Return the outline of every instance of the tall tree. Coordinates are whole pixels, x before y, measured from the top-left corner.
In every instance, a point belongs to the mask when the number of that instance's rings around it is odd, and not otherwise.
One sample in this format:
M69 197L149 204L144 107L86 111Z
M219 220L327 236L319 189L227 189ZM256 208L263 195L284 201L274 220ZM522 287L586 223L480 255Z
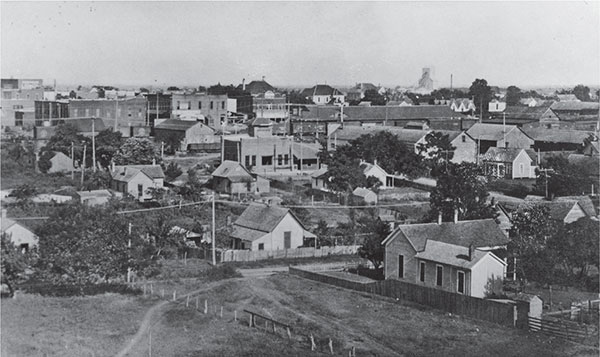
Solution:
M599 247L599 239L600 233L598 221L592 219L588 217L583 217L576 221L561 227L560 231L552 237L548 243L550 247L556 254L561 263L569 275L578 272L578 278L581 279L585 277L588 272L590 266L594 266L598 269L600 262Z
M454 151L456 148L452 145L448 134L444 134L441 132L434 131L427 134L425 138L425 143L418 144L417 148L420 154L425 158L424 161L427 166L432 170L432 174L435 176L438 166L451 161L454 156Z
M141 164L151 164L154 162L160 162L160 156L153 143L149 139L132 137L127 139L120 147L115 154L113 158L116 164L120 165Z
M373 105L381 106L386 104L386 98L377 91L377 90L373 89L365 90L364 97L361 101L369 102Z
M9 295L13 296L18 284L25 280L24 274L26 269L32 265L35 261L37 254L35 250L31 250L23 253L19 248L15 246L6 233L2 233L0 237L0 279L3 284L6 284L9 290Z
M488 105L492 98L492 92L490 87L485 79L475 79L469 89L468 95L473 97L473 101L476 108L476 113L482 115L488 114ZM483 113L480 112L483 111Z
M546 159L545 167L549 170L540 171L535 183L534 187L537 192L545 194L547 190L549 197L558 196L578 195L591 190L592 185L598 188L598 181L595 177L597 174L594 169L594 165L588 165L581 163L571 163L563 156L551 156Z
M95 139L96 151L96 158L100 165L105 168L109 168L112 160L114 156L120 147L122 142L122 133L118 131L114 132L113 128L109 128L98 133Z
M460 220L467 220L493 218L496 216L496 212L491 203L487 202L488 193L486 189L486 180L481 174L481 169L476 164L463 162L459 164L450 163L439 167L439 173L437 176L437 183L430 196L430 211L428 215L427 220L431 221L435 220L440 212L444 221L452 221L456 209Z
M506 97L506 102L507 106L515 106L519 104L522 97L522 94L521 89L515 86L510 86L507 88Z
M591 101L590 92L590 91L589 87L580 84L576 86L573 89L572 93L581 101Z
M359 256L369 260L374 265L375 269L379 269L384 260L385 254L385 248L381 243L390 234L390 229L389 225L381 221L374 210L370 210L357 219L357 229L360 234L364 234L361 247L358 250Z
M86 166L92 166L92 160L91 139L84 136L79 133L77 128L71 124L67 123L57 126L53 135L41 150L41 152L50 151L58 151L70 157L71 155L71 147L73 144L74 150L75 160L81 163L83 156L83 149L84 145L87 145L86 158Z

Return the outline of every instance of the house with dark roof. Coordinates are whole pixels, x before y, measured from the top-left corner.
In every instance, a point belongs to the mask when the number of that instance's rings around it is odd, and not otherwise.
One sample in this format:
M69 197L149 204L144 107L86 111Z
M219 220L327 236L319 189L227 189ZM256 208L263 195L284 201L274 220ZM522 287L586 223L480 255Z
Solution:
M251 204L233 224L233 231L230 235L233 240L234 249L247 249L251 251L293 249L304 246L309 246L314 243L316 236L308 231L300 220L289 209L275 206L268 206L260 204Z
M119 192L125 195L129 194L140 201L145 201L153 199L148 189L155 188L163 188L165 175L160 165L129 165L119 166L113 165L111 172L112 181L110 186L114 191Z
M172 153L179 151L197 150L203 147L208 150L213 149L218 149L220 142L219 137L215 135L215 130L202 122L190 120L168 119L159 124L154 127L155 142L164 142L167 150Z
M509 125L482 123L476 123L467 130L467 132L472 138L478 142L479 150L480 154L486 153L490 147L498 147L517 148L530 149L534 144L534 140L530 137L521 129L514 125Z
M579 150L583 147L585 139L592 135L592 132L580 130L558 129L534 128L524 128L523 131L529 136L534 139L534 144L533 149L536 151L546 152L551 151L575 151Z
M484 119L484 123L499 124L505 123L509 125L515 125L519 127L532 127L555 128L560 127L559 118L551 108L550 104L544 104L546 105L532 107L526 106L507 106L503 112L492 113L491 119Z
M4 235L18 248L20 248L23 253L30 249L38 246L38 242L39 240L33 229L27 226L26 223L21 222L6 217L6 210L2 208L2 217L0 221L0 232Z
M551 219L566 224L574 222L583 217L587 216L585 211L579 203L578 201L574 200L546 201L547 200L527 200L519 205L518 210L535 207L545 207L548 209L548 213Z
M316 105L325 105L333 103L331 102L340 103L345 103L345 97L343 93L337 89L325 84L318 84L311 88L304 89L301 93L301 95L308 99L312 100Z
M506 263L493 252L505 250L509 240L492 218L483 220L463 221L454 222L399 225L382 243L385 248L385 279L394 279L465 295L484 298L487 292L499 292L506 270Z
M275 92L277 89L264 80L264 76L261 80L256 80L251 82L247 84L243 83L237 87L237 88L250 93L252 96L256 96L263 95L268 91Z
M562 121L571 121L598 120L600 103L596 102L588 102L566 101L560 101L552 104L551 108Z
M228 160L222 162L220 166L212 173L213 187L214 190L219 193L230 194L248 194L267 193L270 189L270 184L268 180L250 172L236 161L226 161Z
M600 141L598 140L593 140L595 141L590 141L585 144L583 149L582 151L584 155L592 157L596 157L600 156Z
M525 149L514 148L490 147L486 153L480 157L486 175L498 178L508 178L512 179L523 178L536 178L536 166L535 162Z

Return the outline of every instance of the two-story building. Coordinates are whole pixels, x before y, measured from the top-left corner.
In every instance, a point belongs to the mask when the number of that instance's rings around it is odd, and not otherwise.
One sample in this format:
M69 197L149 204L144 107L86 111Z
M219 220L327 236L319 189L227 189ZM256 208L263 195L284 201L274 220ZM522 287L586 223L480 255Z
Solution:
M152 200L152 196L148 189L155 188L159 189L163 187L165 175L160 165L128 165L118 166L114 165L111 172L112 179L111 186L112 189L125 195L129 194L140 201Z
M483 123L476 123L465 132L478 143L479 150L479 154L483 154L491 147L498 147L515 148L530 149L534 144L534 140L526 134L521 129L514 125L491 124Z
M215 135L215 130L202 122L176 119L168 119L155 126L154 129L155 142L159 143L164 142L169 152L194 150L217 151L220 145L220 138Z

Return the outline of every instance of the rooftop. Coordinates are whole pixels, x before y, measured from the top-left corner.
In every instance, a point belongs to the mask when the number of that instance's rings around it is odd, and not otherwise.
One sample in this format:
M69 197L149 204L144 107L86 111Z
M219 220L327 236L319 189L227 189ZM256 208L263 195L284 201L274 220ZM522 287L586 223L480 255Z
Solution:
M250 182L255 181L253 177L242 165L235 161L224 160L221 164L212 174L213 177L217 177L226 178L233 182Z

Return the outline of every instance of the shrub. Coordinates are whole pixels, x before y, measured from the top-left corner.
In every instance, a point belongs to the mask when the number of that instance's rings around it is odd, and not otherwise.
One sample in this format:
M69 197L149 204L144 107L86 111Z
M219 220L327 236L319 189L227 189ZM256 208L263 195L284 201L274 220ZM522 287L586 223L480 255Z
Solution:
M71 284L55 284L41 282L37 283L23 284L22 289L29 293L38 294L45 296L65 297L68 296L87 296L108 293L116 293L126 295L137 295L141 294L141 290L138 288L131 287L123 283L105 283L81 285Z
M206 271L205 276L208 281L215 281L227 279L232 278L240 277L242 276L233 266L229 265L221 265L213 268Z

